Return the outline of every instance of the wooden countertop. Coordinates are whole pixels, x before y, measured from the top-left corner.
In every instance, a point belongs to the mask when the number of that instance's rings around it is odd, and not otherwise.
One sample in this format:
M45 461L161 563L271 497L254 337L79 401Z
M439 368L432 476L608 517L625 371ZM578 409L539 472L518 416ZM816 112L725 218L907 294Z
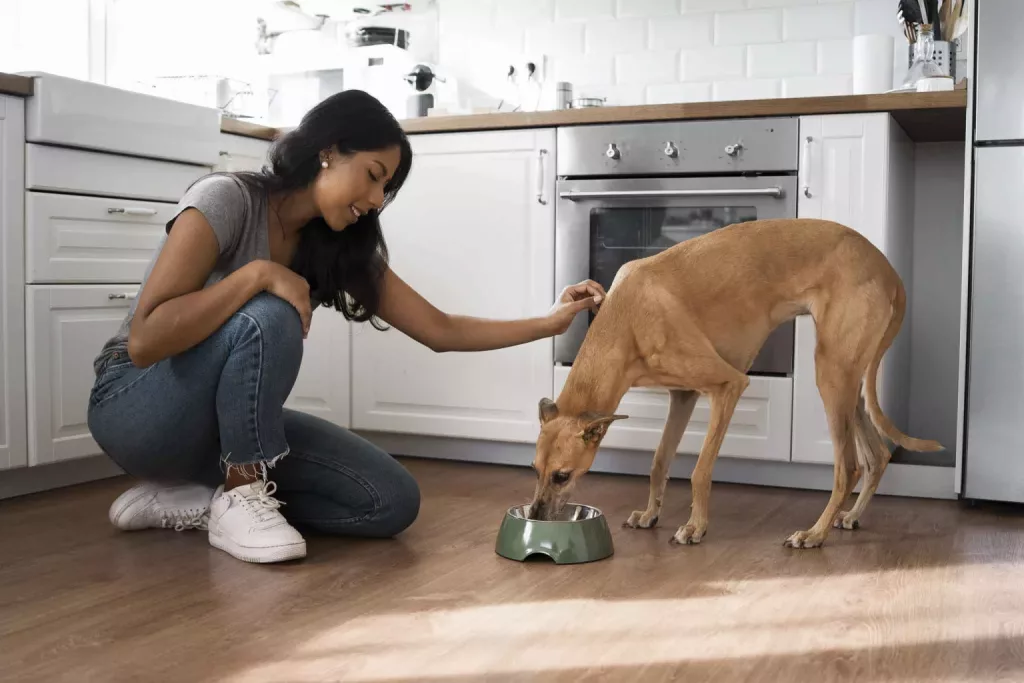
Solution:
M854 113L889 112L916 142L952 141L965 139L967 94L964 88L951 91L935 93L898 93L801 98L780 98L760 100L610 107L519 113L502 113L432 117L404 120L402 126L408 133L427 133L545 127L630 122L641 122Z
M616 123L857 113L889 112L915 142L960 141L965 139L967 92L962 81L957 90L937 93L899 93L801 98L780 98L760 100L610 107L552 111L428 117L403 120L401 125L408 133L417 134ZM221 132L271 141L280 133L278 129L224 117L221 121ZM33 94L33 79L0 72L0 94L28 97Z
M27 97L32 95L34 91L33 79L26 77L0 72L0 95L11 95L21 97Z

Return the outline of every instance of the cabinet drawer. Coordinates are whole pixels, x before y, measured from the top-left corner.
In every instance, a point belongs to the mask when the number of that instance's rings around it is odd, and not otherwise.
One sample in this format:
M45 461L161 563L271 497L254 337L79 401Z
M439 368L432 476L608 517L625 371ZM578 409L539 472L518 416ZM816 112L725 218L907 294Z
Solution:
M746 391L740 399L730 423L719 456L768 460L790 460L792 404L792 380L787 377L771 377L753 376ZM659 444L667 416L669 399L666 391L646 388L634 388L627 392L615 412L628 415L629 419L615 423L602 441L602 447L646 451L652 454ZM706 398L701 397L698 401L678 449L679 453L698 454L701 448L710 418L710 406ZM554 397L560 393L568 376L569 368L555 367Z
M39 465L101 454L101 450L91 436L87 424L87 411L90 392L94 382L93 361L105 342L117 332L138 289L134 286L110 286L77 285L73 286L27 286L26 298L29 465Z
M189 165L47 146L28 144L26 148L26 189L78 194L172 202L177 202L191 184L211 171L211 167Z
M165 232L165 226L176 210L176 204L134 200L118 200L78 196L27 192L26 197L26 266L28 283L67 282L141 282L146 268Z

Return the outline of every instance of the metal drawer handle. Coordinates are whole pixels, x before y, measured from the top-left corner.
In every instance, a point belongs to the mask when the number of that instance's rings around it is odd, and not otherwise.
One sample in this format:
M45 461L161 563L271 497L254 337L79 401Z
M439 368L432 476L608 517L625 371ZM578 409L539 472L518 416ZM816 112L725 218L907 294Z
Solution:
M108 300L133 300L137 298L137 293L133 292L127 292L123 293L108 293Z
M155 209L136 207L112 207L107 209L107 214L115 214L137 216L154 216L158 213Z
M763 196L777 198L782 198L785 193L781 187L760 188L713 189L701 190L639 190L631 191L627 190L619 191L564 191L559 193L560 198L575 201L581 199L620 198L653 198L735 196L739 197L750 196Z

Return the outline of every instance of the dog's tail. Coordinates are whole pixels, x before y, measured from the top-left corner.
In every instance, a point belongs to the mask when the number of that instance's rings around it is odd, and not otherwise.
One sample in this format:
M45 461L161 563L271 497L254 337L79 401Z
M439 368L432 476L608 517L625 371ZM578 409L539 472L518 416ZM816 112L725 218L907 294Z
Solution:
M944 450L938 441L913 438L899 431L887 416L882 412L877 395L877 375L883 357L893 342L899 331L904 317L906 305L906 295L901 283L892 302L892 312L889 324L868 366L865 374L863 394L868 415L877 430L891 441L907 450L922 452L932 452Z

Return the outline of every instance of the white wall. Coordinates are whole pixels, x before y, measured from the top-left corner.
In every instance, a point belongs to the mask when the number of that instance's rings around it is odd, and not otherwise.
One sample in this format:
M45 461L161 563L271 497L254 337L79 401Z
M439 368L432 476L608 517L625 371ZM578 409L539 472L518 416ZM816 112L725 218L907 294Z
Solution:
M894 87L899 85L907 66L907 44L896 19L896 0L438 0L440 62L481 89L500 92L509 61L517 56L549 56L547 79L573 82L575 96L606 96L610 105L846 94L852 92L852 37L865 33L883 33L895 36Z
M88 81L90 72L89 28L90 0L0 0L0 71L11 73L30 71L43 71Z
M911 379L909 433L915 437L939 440L951 453L955 451L957 412L960 312L962 231L963 227L964 147L962 142L918 144L916 150L916 176L913 277L910 314L911 346Z

